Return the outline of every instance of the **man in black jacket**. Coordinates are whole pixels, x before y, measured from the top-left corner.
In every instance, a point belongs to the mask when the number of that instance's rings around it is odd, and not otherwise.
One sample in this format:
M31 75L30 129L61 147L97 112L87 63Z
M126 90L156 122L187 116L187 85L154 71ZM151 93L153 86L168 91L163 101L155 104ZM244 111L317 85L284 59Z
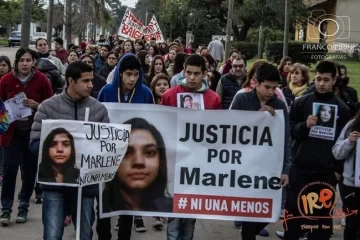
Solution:
M335 186L341 175L341 166L337 166L337 163L332 154L332 148L342 129L350 119L350 111L346 104L333 93L333 87L336 81L336 67L334 63L327 61L323 61L318 64L316 68L315 85L316 91L308 94L296 100L291 109L289 117L290 118L291 136L294 140L293 145L293 163L289 173L290 177L286 203L286 216L292 216L296 218L289 220L284 223L285 233L285 239L291 240L295 239L299 239L302 231L306 231L303 226L308 225L314 226L311 232L309 230L308 239L327 240L331 237L332 227L331 210L323 206L330 204L330 199L322 203L316 199L310 197L310 201L314 201L317 206L322 206L321 208L313 208L313 212L308 213L307 217L316 216L321 216L326 218L318 218L315 220L309 220L303 217L306 211L304 201L308 201L309 196L304 199L298 194L311 185L312 192L316 192L317 196L321 196L320 191L326 189L320 185L326 185L328 190ZM320 120L313 112L313 103L318 103L336 105L338 110L334 118L336 120L334 140L326 140L321 138L309 136L310 130ZM300 216L300 218L295 217Z
M281 100L278 99L275 93L275 90L280 79L280 75L277 69L272 64L265 63L257 69L256 74L257 86L253 91L245 93L240 93L236 95L229 109L252 111L267 111L274 115L276 110L283 110L285 122L285 135L283 168L281 176L281 184L283 188L288 184L288 173L291 163L291 143L289 129L288 113L286 104ZM249 240L256 239L256 237L260 232L268 223L260 223L242 222L242 230L241 234L243 239Z

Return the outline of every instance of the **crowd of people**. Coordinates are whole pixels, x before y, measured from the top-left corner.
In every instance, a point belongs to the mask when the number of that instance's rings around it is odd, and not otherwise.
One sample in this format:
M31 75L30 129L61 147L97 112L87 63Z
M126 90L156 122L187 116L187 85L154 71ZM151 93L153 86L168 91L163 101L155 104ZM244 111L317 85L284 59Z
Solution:
M23 106L32 109L32 115L9 124L4 107L0 111L1 129L0 141L2 156L0 167L1 195L1 210L0 223L4 226L9 225L14 201L17 170L21 169L22 186L18 198L20 202L15 223L26 223L32 194L35 190L35 202L42 205L42 216L45 240L62 239L64 227L76 218L77 188L54 186L36 183L41 127L41 122L46 119L85 120L85 109L90 107L89 121L106 123L110 121L106 108L101 102L137 104L154 104L195 109L225 109L270 112L273 116L276 110L283 110L285 134L283 170L281 174L282 196L282 210L294 216L300 215L297 203L299 191L308 184L319 181L327 183L334 187L338 184L344 209L360 210L360 190L355 185L356 140L360 135L360 120L357 91L350 86L346 66L327 60L318 63L315 69L315 78L311 80L309 68L301 63L296 63L289 57L284 57L278 67L264 59L256 60L248 70L246 57L233 48L225 59L223 43L216 39L207 46L200 45L197 49L192 42L183 47L181 38L158 43L154 40L119 40L117 36L106 39L102 35L97 43L92 40L84 41L78 46L71 44L65 50L62 38L54 38L54 50L49 48L51 44L44 38L39 38L35 45L36 51L20 48L16 53L13 70L8 56L0 56L0 98L5 101L22 92L26 94ZM96 219L96 229L99 239L111 239L111 223L109 218L100 219L95 203L99 197L98 185L91 185L83 188L81 219L81 239L93 239L92 227ZM193 240L196 219L168 218L167 223L167 240ZM115 228L118 232L118 239L130 239L133 225L138 232L146 232L142 217L121 215ZM266 223L234 222L235 226L241 229L242 239L251 240L256 239L256 235L267 236ZM288 222L284 232L275 233L281 238L291 240L305 236L301 229L304 219ZM356 239L360 226L360 216L352 215L343 219L345 240ZM309 134L314 126L334 128L334 139L322 139ZM308 239L329 239L334 232L332 228L304 233ZM203 95L204 107L197 106L190 95L185 95L179 104L178 93L194 93ZM165 218L153 216L153 226L159 230L164 228ZM317 219L318 224L332 225L332 219ZM322 104L315 113L313 104ZM337 111L333 111L328 105L336 106Z

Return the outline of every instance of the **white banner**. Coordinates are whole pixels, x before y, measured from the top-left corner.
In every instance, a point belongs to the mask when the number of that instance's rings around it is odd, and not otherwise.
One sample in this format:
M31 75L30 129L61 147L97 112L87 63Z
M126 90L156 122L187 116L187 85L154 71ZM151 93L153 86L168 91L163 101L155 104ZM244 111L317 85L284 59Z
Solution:
M156 18L155 16L152 17L150 22L148 26L144 26L142 22L128 9L127 9L124 15L119 28L118 35L124 38L129 39L135 41L136 39L140 39L143 35L148 43L152 38L155 38L157 42L158 41L164 41L164 38Z
M26 107L23 105L23 101L27 98L24 92L22 92L4 102L7 113L8 111L9 122L11 123L17 120L21 120L22 119L27 120L27 117L32 115L32 111L31 108Z
M105 103L112 123L132 124L128 150L113 180L102 185L100 189L100 209L101 217L108 217L122 215L132 215L172 217L214 219L273 222L277 221L280 215L281 195L280 178L283 164L284 150L284 120L282 111L278 111L276 115L272 116L267 112L233 111L225 110L193 110L153 105Z
M113 179L127 149L131 125L100 123L64 120L43 120L42 124L40 144L38 182L44 184L51 185L76 186L83 186L110 181Z

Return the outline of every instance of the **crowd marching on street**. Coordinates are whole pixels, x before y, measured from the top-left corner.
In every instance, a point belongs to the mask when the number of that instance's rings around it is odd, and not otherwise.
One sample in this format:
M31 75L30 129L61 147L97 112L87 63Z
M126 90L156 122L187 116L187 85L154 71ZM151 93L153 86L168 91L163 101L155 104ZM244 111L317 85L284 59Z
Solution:
M90 109L89 122L110 123L108 110L103 103L152 104L179 107L177 93L195 93L203 95L204 109L224 109L248 111L263 111L275 115L278 109L283 112L285 133L284 156L280 183L282 187L282 218L289 216L300 216L298 205L298 194L306 186L314 182L322 182L339 189L344 212L360 210L360 188L355 186L356 141L360 136L360 120L358 94L356 90L348 85L350 81L346 66L330 60L325 60L317 63L313 80L307 66L293 61L290 57L284 57L278 67L264 59L257 60L247 69L247 57L236 49L231 49L229 55L225 56L223 43L216 39L205 45L196 46L190 42L184 46L181 38L169 39L164 42L143 39L131 40L120 40L117 36L106 38L102 35L96 43L93 39L83 40L79 46L72 44L65 46L61 38L54 38L54 49L50 49L52 43L43 38L36 39L35 50L20 48L16 53L14 64L8 56L0 56L0 96L1 100L0 133L1 158L0 162L1 208L0 222L3 228L12 223L14 198L20 201L14 222L20 224L26 224L29 211L31 198L35 195L35 203L42 205L43 240L63 239L64 227L73 223L76 229L77 201L77 188L42 184L37 183L38 162L42 121L49 119L85 121L86 109ZM81 224L81 239L89 240L93 238L94 223L99 240L112 240L111 227L117 230L117 239L131 239L132 227L138 232L147 232L142 216L120 215L116 226L111 226L110 218L99 218L99 187L97 183L83 188L82 193ZM331 227L316 231L302 228L308 221L303 217L284 223L284 231L275 233L280 239L293 240L303 238L311 240L329 240L333 234L333 219L324 217L316 220L314 224ZM194 238L196 219L188 218L168 218L153 216L153 227L160 230L166 227L167 240L190 240ZM22 105L32 110L31 116L9 123L4 102L23 92L27 96ZM254 240L257 235L269 236L266 226L270 223L234 221L234 225L241 230L239 239ZM343 240L360 240L360 214L344 214L341 223L344 227ZM315 125L334 129L333 138L320 138L312 135ZM185 95L183 108L201 109L193 100L191 95ZM15 192L18 168L21 172L21 192ZM325 193L316 207L320 209L330 203ZM66 177L50 168L55 179ZM324 216L329 213L324 207L320 212Z

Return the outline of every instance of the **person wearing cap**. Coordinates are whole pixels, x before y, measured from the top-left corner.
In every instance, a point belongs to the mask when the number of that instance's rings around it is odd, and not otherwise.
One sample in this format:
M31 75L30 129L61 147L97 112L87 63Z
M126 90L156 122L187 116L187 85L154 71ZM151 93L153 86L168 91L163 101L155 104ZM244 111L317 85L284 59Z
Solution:
M61 60L62 63L65 64L67 59L68 53L68 51L67 50L63 48L63 39L62 39L59 37L58 37L54 39L54 41L56 57Z

